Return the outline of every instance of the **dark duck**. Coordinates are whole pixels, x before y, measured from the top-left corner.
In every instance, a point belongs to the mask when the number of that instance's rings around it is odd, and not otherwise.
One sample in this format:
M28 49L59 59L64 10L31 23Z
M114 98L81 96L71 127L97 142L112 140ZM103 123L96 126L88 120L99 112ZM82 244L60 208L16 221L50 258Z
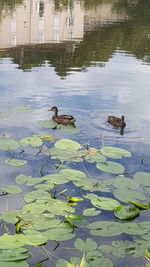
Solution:
M65 126L70 124L74 124L75 122L75 118L71 115L58 115L58 108L55 106L54 106L50 109L49 110L49 111L53 111L54 113L52 117L52 120L58 123L59 124L65 125Z
M124 128L126 127L126 124L124 120L125 120L125 117L124 116L120 116L122 117L120 118L113 116L108 116L107 122L114 126L115 127L120 128L120 133L122 136L124 132Z

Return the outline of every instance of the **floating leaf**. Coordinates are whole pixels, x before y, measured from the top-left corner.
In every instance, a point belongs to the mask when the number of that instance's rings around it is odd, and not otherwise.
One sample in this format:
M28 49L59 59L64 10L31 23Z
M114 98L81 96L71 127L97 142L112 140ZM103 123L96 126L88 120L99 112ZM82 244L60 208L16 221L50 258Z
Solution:
M131 153L128 151L127 150L115 147L109 147L105 146L101 148L101 150L102 154L106 156L107 157L113 158L115 159L119 159L123 156L124 157L131 157Z
M121 186L121 188L114 190L114 196L118 199L125 202L131 201L142 200L146 200L146 197L141 193L137 191L129 190L131 189L123 188Z
M16 235L9 235L6 233L0 236L0 249L15 249L20 247L23 245L16 239ZM3 265L4 267L4 264Z
M122 225L122 231L128 234L135 235L145 235L143 234L148 233L148 229L145 228L144 225L140 224L141 223L131 222L127 222L123 224Z
M39 123L37 124L45 128L54 128L58 126L58 124L52 120L40 120L36 122Z
M19 242L23 245L38 246L46 243L47 241L47 237L43 234L45 233L33 230L25 230L24 229L23 234L16 234L15 236L18 242Z
M63 150L67 150L69 149L73 150L77 150L81 148L81 146L78 142L68 139L64 138L60 140L59 140L55 143L55 147Z
M102 171L104 171L117 174L122 174L120 173L124 172L124 166L118 163L110 161L106 161L105 163L98 163L97 162L96 167Z
M103 257L95 260L94 260L90 263L90 267L94 267L98 266L103 267L113 267L113 262L109 259Z
M26 146L30 145L34 147L38 147L42 145L43 143L39 135L33 135L33 136L20 139L19 141L21 145L22 146Z
M121 175L117 176L114 180L113 178L113 182L112 185L117 188L122 188L120 187L126 188L124 187L134 190L138 189L139 185L135 180L130 178L126 178L125 176Z
M10 223L14 224L18 222L19 218L17 217L20 216L21 212L18 210L6 210L6 211L2 213L1 218L5 221L9 223Z
M26 202L28 203L33 201L37 199L40 200L45 200L45 201L50 199L51 197L51 196L48 192L40 190L36 190L31 192L30 192L26 194L24 198L25 202Z
M27 182L28 181L28 177L29 178L32 176L27 176L23 174L21 174L17 176L16 179L16 183L19 184L23 184Z
M32 109L25 105L21 105L23 106L19 106L15 108L11 109L11 112L18 113L31 112L32 112Z
M87 226L90 230L91 228L91 233L92 235L103 236L113 236L121 234L123 231L122 226L123 225L117 222L105 221L97 221L92 223Z
M17 248L19 249L6 250L1 252L0 255L0 262L11 262L18 261L26 259L30 256L27 252L28 250L25 248ZM8 264L4 265L7 266L7 265Z
M92 163L95 162L106 162L106 158L102 155L99 153L92 154L88 153L87 154L85 158L88 162Z
M94 208L88 208L83 211L83 216L96 216L100 214L102 212L98 210L97 210Z
M144 186L150 186L150 173L144 172L136 172L134 175L134 177L135 181Z
M134 252L135 251L135 247L136 247L134 243L133 242L123 241L119 241L117 240L112 242L112 245L100 245L98 248L102 253L107 254L111 254L116 257L122 258L126 256L126 254L130 254Z
M95 207L106 210L112 210L120 204L118 201L111 198L104 197L100 197L94 194L88 194L84 197L87 198L88 198L92 201L91 202Z
M1 139L0 140L0 150L17 150L20 146L20 145L17 141L9 139L5 139L3 138Z
M111 198L103 197L98 197L97 199L93 199L92 198L91 203L98 208L106 210L112 210L120 204L118 201Z
M80 251L83 252L85 252L95 250L97 249L97 243L90 238L87 238L85 241L79 238L77 238L74 243L75 248Z
M114 209L114 213L115 217L121 220L131 220L138 216L139 216L140 210L138 208L129 206L119 205L121 206L119 206Z
M149 209L150 207L150 202L145 203L141 203L133 201L129 201L127 202L142 210Z
M47 240L51 240L62 241L71 239L75 237L75 235L76 234L72 233L72 228L68 226L65 226L65 223L64 225L62 224L60 228L60 226L56 228L51 229L44 232L44 235L49 239Z
M67 267L67 263L68 264L70 263L63 259L58 259L56 263L56 267ZM72 267L74 267L73 264ZM71 267L71 266L70 265L70 267Z
M0 118L4 118L9 116L9 113L4 113L0 112Z
M22 192L22 189L20 187L12 185L8 185L5 187L0 187L1 190L7 193L12 194L17 194Z
M25 261L11 262L6 262L2 261L4 262L0 262L0 267L5 267L3 266L8 267L29 267L29 264Z
M5 163L11 166L18 167L22 166L28 163L27 162L26 160L20 160L12 158L9 159L7 159L6 158Z

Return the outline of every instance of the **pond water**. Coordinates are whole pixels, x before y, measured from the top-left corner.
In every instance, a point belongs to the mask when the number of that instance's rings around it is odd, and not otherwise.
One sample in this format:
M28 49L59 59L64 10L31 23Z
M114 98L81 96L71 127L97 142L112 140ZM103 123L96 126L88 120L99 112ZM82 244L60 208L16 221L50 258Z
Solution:
M74 0L67 1L55 0L20 0L6 1L0 0L0 87L1 103L0 114L8 113L6 117L0 119L1 124L0 133L1 137L5 136L15 140L41 133L59 138L66 138L76 141L85 146L87 145L99 149L103 146L111 146L126 149L132 153L132 157L113 161L123 164L128 177L132 178L135 172L150 172L150 140L149 136L150 130L150 44L150 2L146 0L82 0L78 1ZM1 169L0 187L10 184L16 185L16 175L23 174L38 177L60 171L61 167L56 169L54 165L57 161L47 161L47 155L41 153L37 154L41 147L34 148L28 146L18 152L6 151L0 151L1 155L0 163ZM36 122L50 119L52 114L47 110L53 106L58 106L60 114L72 114L76 119L76 129L69 131L64 127L56 129L45 129ZM66 250L62 247L72 247L76 238L60 243L58 249L53 251L56 245L54 241L47 243L46 248L52 255L51 259L44 262L42 267L55 266L58 258L64 258L69 261L70 256L76 256L82 258L83 253L78 250ZM103 264L93 258L89 266L112 266L112 262L114 267L125 266L146 266L147 262L143 254L139 258L129 255L123 258L106 253L105 257L113 261ZM108 237L91 235L87 227L77 229L77 237L84 240L88 237L92 238L98 245L109 244L114 240L123 240L134 241L138 236L125 234ZM103 172L95 167L95 163L79 163L66 161L67 168L72 168L84 172L89 176L95 179L108 179L117 176L107 172ZM20 209L24 204L23 195L34 189L23 185L23 194L1 196L1 212L12 209ZM107 123L107 115L113 115L118 117L125 116L126 127L122 136L119 129L115 128ZM97 221L115 221L111 211L105 210L99 216L88 218L88 224ZM36 248L29 248L33 255L26 261L32 266L46 257ZM26 165L19 167L13 167L4 163L5 160L14 156L19 159L29 161ZM67 195L80 196L85 193L73 184L69 182ZM32 108L32 112L18 113L10 111L22 105ZM86 201L77 206L77 215L81 215L84 208L91 208L90 202ZM150 217L149 213L146 209L135 221L138 222L149 221ZM111 192L94 192L96 195L115 198ZM66 183L58 187L58 191L66 189ZM145 201L149 201L149 194L147 193ZM52 147L51 143L46 142L46 146ZM6 231L2 228L1 235ZM139 192L144 192L142 187Z

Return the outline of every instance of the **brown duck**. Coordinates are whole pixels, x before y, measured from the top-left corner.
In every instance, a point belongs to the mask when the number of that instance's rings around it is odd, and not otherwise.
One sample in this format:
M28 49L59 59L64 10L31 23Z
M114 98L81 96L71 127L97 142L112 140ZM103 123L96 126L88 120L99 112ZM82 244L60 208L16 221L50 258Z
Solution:
M58 123L59 124L66 125L70 124L74 124L75 120L75 119L73 116L69 115L58 115L58 108L55 106L54 106L50 109L49 110L49 111L53 111L54 113L52 117L52 120Z
M120 116L122 117L120 118L113 116L108 116L107 122L116 127L118 127L122 129L124 129L126 126L126 124L124 120L125 119L124 116Z

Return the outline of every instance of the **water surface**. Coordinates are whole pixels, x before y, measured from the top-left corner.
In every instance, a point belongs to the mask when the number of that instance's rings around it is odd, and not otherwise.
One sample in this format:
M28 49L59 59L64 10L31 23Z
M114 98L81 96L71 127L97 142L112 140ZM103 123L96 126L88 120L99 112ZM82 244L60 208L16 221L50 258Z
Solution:
M124 164L131 176L135 171L150 171L149 162L150 141L149 137L150 127L150 107L149 103L150 95L150 5L149 1L139 0L121 1L117 0L89 1L52 1L22 0L18 1L0 1L0 80L1 112L8 112L13 108L25 104L33 108L32 114L15 114L10 113L9 117L1 119L1 134L8 134L15 139L22 138L32 134L44 131L37 123L38 120L50 119L51 115L48 109L52 106L57 106L62 114L72 114L76 119L76 125L79 131L72 133L59 130L49 130L49 134L58 137L66 137L98 148L105 145L122 147L132 152L132 160L124 160ZM20 174L20 170L4 165L4 161L10 154L1 152L1 187L15 180L15 176ZM26 157L29 161L28 165L21 168L21 172L38 178L41 167L41 159L35 160L35 152L30 149L26 153ZM122 136L119 131L107 124L107 115L120 116L124 114L127 126ZM17 198L13 197L13 201L8 203L8 209L18 208L23 204L22 195ZM127 266L145 264L144 260L139 263L130 259ZM54 167L45 166L44 173L56 171ZM91 167L91 175L97 178L99 174ZM123 266L117 258L114 262L116 267ZM2 212L6 202L1 208Z

